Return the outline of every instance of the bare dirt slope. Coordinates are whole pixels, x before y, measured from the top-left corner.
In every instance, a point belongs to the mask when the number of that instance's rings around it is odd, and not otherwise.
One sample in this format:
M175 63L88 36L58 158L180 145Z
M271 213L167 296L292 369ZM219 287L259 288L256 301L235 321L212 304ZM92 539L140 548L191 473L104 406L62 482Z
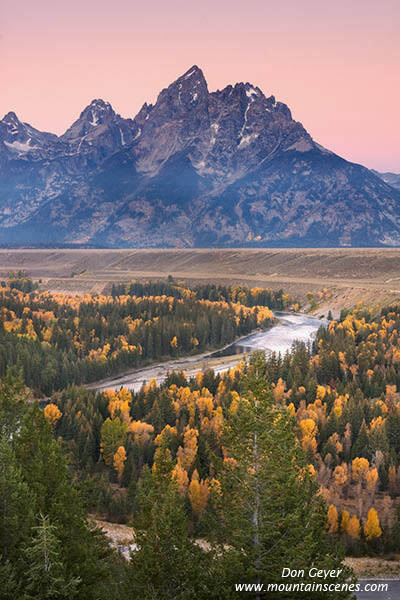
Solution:
M363 299L369 304L384 302L400 296L400 249L194 249L113 250L0 250L0 276L4 276L10 271L22 269L35 279L42 279L44 287L64 292L80 293L93 291L100 292L109 290L111 282L164 278L170 274L175 278L193 282L208 281L226 283L238 283L284 289L304 300L307 291L317 291L327 287L331 297L320 306L321 310L352 305Z

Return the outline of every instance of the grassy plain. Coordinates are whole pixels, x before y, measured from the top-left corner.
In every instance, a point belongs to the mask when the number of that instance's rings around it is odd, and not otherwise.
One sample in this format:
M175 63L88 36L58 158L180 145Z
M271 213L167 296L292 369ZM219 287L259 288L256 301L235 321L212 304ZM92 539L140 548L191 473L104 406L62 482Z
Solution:
M127 249L120 250L36 249L0 250L0 276L5 276L7 272L23 269L35 280L41 279L43 287L50 290L75 293L96 292L108 292L112 282L157 279L171 275L176 279L192 283L201 282L212 282L269 287L273 289L281 288L305 302L307 291L317 292L326 287L330 297L318 306L317 314L331 309L336 312L345 307L351 307L361 300L369 304L383 304L400 296L400 249L367 249L342 248L338 249L159 249L149 250Z

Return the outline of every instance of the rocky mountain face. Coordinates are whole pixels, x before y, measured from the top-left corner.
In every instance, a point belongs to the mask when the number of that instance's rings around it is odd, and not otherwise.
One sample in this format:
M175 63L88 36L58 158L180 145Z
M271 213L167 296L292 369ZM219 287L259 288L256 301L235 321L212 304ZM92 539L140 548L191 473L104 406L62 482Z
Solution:
M400 190L400 174L392 173L390 172L380 173L374 170L373 171L373 172L387 183L395 188Z
M292 246L400 246L400 192L390 180L361 166L348 162L317 144L300 123L294 121L287 106L275 100L274 96L266 97L258 87L241 83L210 93L202 71L196 65L160 93L154 105L145 104L134 119L125 119L115 113L110 103L95 99L61 137L38 131L9 112L0 123L0 245L34 245L87 244L111 247Z

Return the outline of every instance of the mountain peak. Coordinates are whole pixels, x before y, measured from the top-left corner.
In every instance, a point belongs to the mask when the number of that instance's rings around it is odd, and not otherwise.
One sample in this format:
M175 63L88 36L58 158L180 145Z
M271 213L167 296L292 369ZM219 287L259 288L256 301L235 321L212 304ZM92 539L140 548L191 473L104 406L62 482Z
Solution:
M89 105L82 111L79 117L67 131L63 134L62 139L67 140L78 138L82 136L85 136L93 131L96 131L99 126L112 121L116 115L110 103L100 99L93 99Z
M197 77L203 77L204 79L204 75L202 71L197 65L194 65L186 71L182 76L178 78L178 80L183 79L188 80L186 79Z
M209 94L206 80L201 69L195 65L189 69L166 88L161 91L157 99L153 112L153 116L163 113L163 118L169 118L174 119L179 116L179 118L184 114L189 114L194 109L204 108L205 104L207 103Z
M110 116L114 116L115 112L112 107L110 103L105 101L101 99L93 99L89 105L83 110L79 118L89 120L90 124L94 126L102 123L104 119Z
M101 99L93 99L89 105L88 108L97 108L100 110L113 110L111 104Z
M2 122L7 125L10 126L17 126L21 123L14 111L10 111L3 117Z
M200 91L208 94L207 83L202 70L196 65L194 65L189 69L168 87L168 91L169 90L176 88L180 90L192 90L196 92Z

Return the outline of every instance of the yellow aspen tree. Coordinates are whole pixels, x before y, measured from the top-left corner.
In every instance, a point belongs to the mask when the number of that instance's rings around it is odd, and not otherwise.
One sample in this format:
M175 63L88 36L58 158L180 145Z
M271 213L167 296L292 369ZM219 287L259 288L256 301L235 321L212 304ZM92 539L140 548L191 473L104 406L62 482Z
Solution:
M279 402L283 399L286 385L284 381L280 378L279 377L278 381L275 386L273 391L275 402Z
M348 523L350 518L350 514L347 510L343 510L342 512L340 526L340 531L343 533L347 532Z
M193 511L198 518L204 510L207 504L208 494L209 492L207 482L199 479L199 475L197 469L195 469L192 475L191 482L189 486L188 496Z
M54 426L58 421L61 418L62 414L58 407L54 404L52 403L48 403L44 409L44 415L46 419L50 424L52 426Z
M308 467L309 475L310 473L311 477L316 477L316 470L313 464L309 464Z
M188 489L189 481L188 475L185 469L178 463L177 463L171 473L172 478L176 481L178 488L179 492L183 495L185 495Z
M353 515L348 521L346 531L351 538L355 539L360 539L361 529L359 520L356 515Z
M352 462L352 469L353 479L358 482L362 482L369 468L369 463L368 459L356 457Z
M367 521L364 525L364 533L368 542L374 538L380 537L382 534L382 530L380 526L379 518L377 512L374 508L371 508L368 513Z
M118 475L118 481L121 482L122 476L123 475L126 458L126 452L124 446L120 446L114 456L113 461L113 465Z
M315 453L317 445L315 437L317 433L318 429L316 423L311 419L304 419L299 422L302 435L302 446L305 451L311 449Z
M376 486L378 479L378 470L374 467L373 466L366 474L366 483L368 491L370 492L373 497L375 494Z
M348 464L344 463L341 465L336 466L333 473L335 486L340 487L346 484L348 477L347 469L347 465Z
M198 445L197 444L197 438L199 434L198 429L193 429L186 425L184 436L184 447L181 446L178 448L177 455L178 462L181 467L187 471L189 471L196 457Z
M327 516L327 525L328 533L333 534L337 533L338 529L338 512L335 505L331 504L329 505Z
M135 442L142 446L149 442L154 431L154 427L150 424L140 421L133 421L128 428L128 432L133 434Z

